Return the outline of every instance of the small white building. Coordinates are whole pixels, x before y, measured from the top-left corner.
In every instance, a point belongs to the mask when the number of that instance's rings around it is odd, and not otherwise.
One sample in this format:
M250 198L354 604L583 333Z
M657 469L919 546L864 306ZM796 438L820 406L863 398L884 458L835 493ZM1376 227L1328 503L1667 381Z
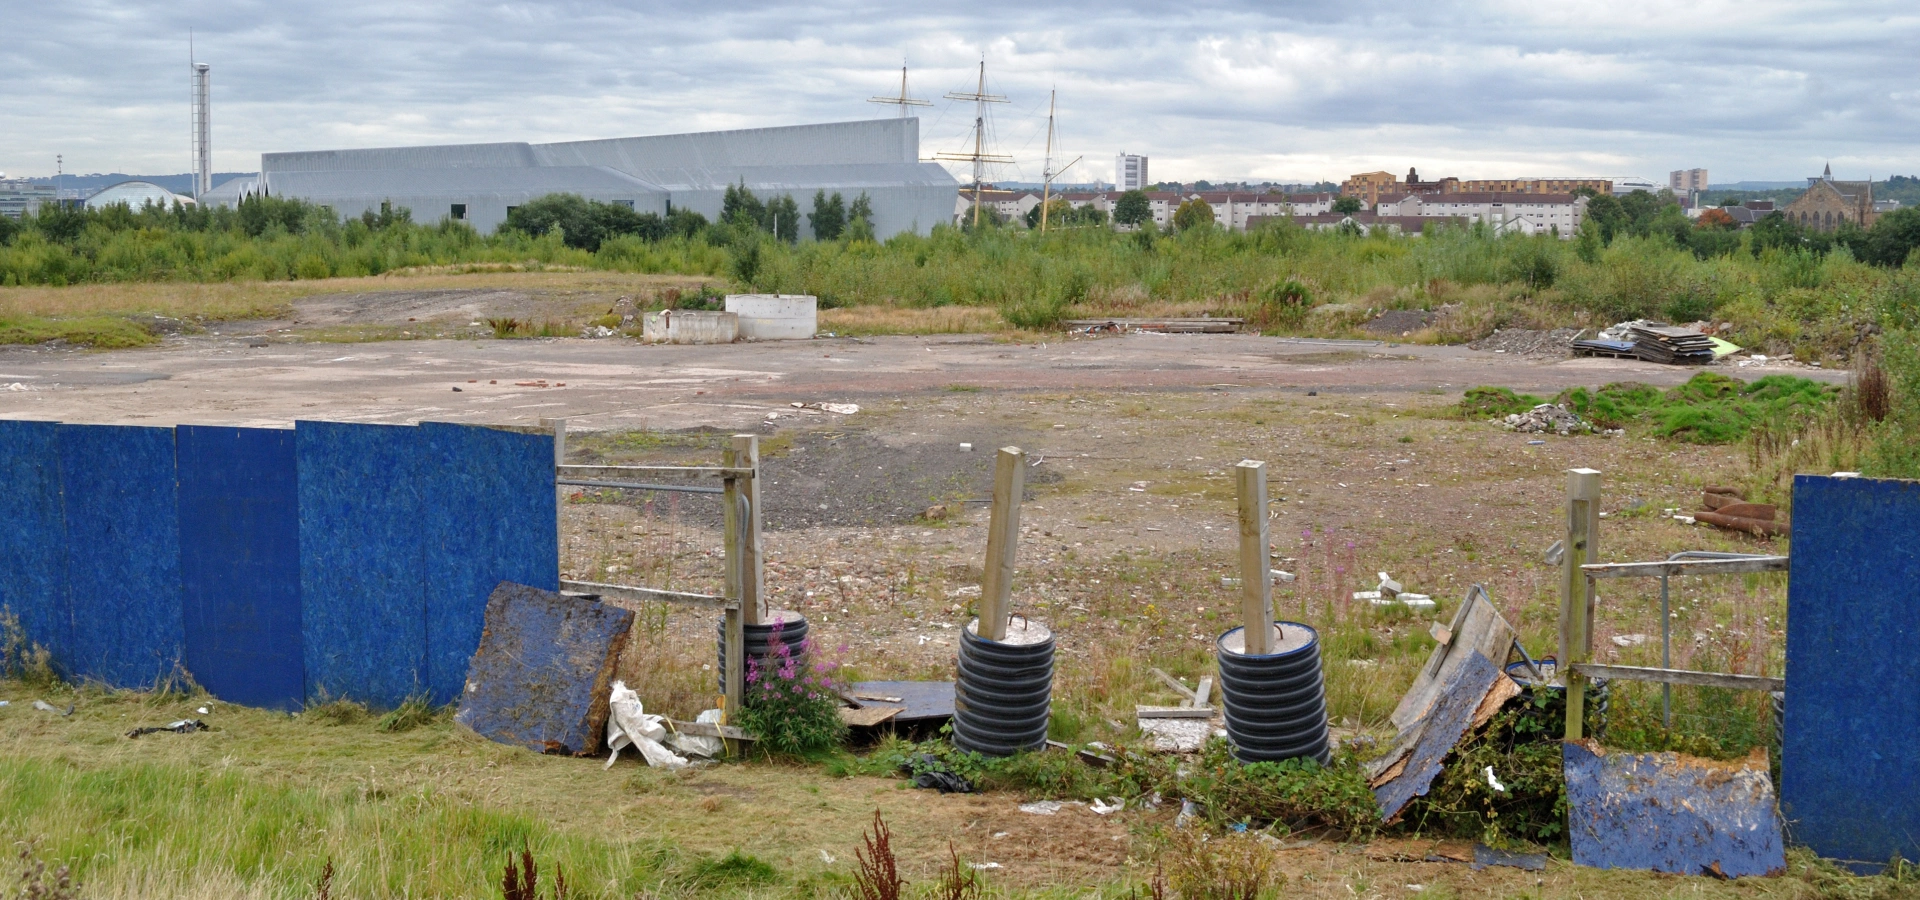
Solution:
M1542 234L1557 233L1562 240L1572 240L1582 222L1587 204L1587 197L1565 194L1498 193L1383 195L1376 211L1381 215L1406 217L1449 218L1471 223L1485 223L1501 233Z

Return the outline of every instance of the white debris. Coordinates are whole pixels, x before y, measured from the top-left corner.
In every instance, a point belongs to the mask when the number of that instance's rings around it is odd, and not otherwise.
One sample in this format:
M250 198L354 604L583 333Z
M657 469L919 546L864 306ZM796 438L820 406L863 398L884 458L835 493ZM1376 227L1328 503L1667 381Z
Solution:
M1563 436L1576 433L1588 433L1596 431L1591 425L1580 419L1578 415L1558 404L1544 403L1525 413L1507 415L1503 423L1506 430L1532 434L1557 434Z
M831 865L838 861L836 857L825 849L820 849L819 853L823 863Z
M1063 805L1058 801L1034 801L1028 803L1020 804L1018 808L1020 812L1029 814L1050 816L1056 814Z
M1125 799L1117 796L1104 801L1097 799L1090 804L1091 811L1098 815L1106 815L1123 810L1125 806Z
M976 870L989 870L1004 869L1003 865L997 862L986 862L982 863L969 863L969 868Z
M609 717L607 723L607 742L611 752L603 768L610 768L617 759L621 749L629 745L637 747L650 766L673 769L685 768L689 761L667 749L662 742L667 739L668 733L663 717L644 713L641 701L636 694L621 681L615 681L612 686L609 703Z
M1638 646L1650 640L1649 635L1643 634L1625 634L1613 636L1611 640L1616 646L1625 648L1628 647Z
M1489 785L1494 791L1504 793L1507 791L1507 787L1496 778L1493 767L1489 765L1485 769L1485 776Z

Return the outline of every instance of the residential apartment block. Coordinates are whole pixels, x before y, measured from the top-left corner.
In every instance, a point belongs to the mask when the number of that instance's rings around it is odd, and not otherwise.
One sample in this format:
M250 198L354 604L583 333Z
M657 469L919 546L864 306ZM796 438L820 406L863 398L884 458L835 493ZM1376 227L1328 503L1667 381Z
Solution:
M1703 168L1676 170L1669 173L1668 189L1677 197L1688 197L1697 192L1702 192L1708 190L1708 170Z
M1385 195L1374 211L1377 215L1407 218L1451 219L1467 224L1485 223L1500 233L1553 234L1564 240L1572 240L1583 220L1588 200L1585 196L1522 192L1463 192L1447 194L1413 194Z
M1116 191L1123 192L1129 190L1145 190L1148 185L1152 183L1149 177L1148 166L1149 159L1145 156L1128 154L1123 151L1116 157Z
M1510 179L1469 180L1447 177L1431 181L1422 181L1415 170L1410 168L1405 182L1391 173L1383 171L1355 174L1342 183L1340 194L1361 199L1370 209L1389 195L1414 195L1476 193L1563 195L1581 188L1590 189L1598 194L1613 193L1614 184L1611 179L1592 177L1525 178Z

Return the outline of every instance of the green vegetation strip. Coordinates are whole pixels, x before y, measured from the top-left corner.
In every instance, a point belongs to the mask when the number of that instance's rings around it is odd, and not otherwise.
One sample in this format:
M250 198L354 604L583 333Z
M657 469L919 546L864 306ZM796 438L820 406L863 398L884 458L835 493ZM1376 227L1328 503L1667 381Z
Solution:
M117 349L142 346L156 342L160 339L147 329L127 319L113 316L99 316L69 319L28 316L0 316L0 344L37 344L59 341L99 349Z
M1829 406L1840 393L1840 388L1797 376L1769 375L1748 383L1716 372L1702 371L1680 386L1665 390L1637 382L1612 383L1593 390L1583 387L1566 390L1552 400L1585 420L1603 428L1643 427L1660 438L1695 444L1728 444L1746 439L1755 428L1789 426L1814 418ZM1546 401L1536 396L1516 393L1506 387L1469 388L1457 409L1464 418L1497 418L1526 411Z

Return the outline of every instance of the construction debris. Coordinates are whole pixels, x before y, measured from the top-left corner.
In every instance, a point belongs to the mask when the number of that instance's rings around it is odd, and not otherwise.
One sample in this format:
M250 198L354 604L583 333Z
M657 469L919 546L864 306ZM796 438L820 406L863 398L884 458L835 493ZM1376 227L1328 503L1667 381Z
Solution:
M1744 762L1720 762L1671 753L1609 753L1593 741L1571 741L1562 745L1573 861L1579 865L1730 878L1778 874L1785 869L1782 828L1764 749L1758 749Z
M612 684L609 702L609 714L606 726L606 739L610 752L603 768L611 768L624 747L631 745L638 749L649 766L670 769L685 768L690 762L664 746L669 734L663 717L645 713L638 695L622 682L617 681Z
M599 602L596 596L567 595L503 581L487 600L481 641L471 661L456 720L489 739L542 752L575 755L596 755L609 717L613 667L628 638L635 613Z
M198 719L182 719L165 726L153 726L136 728L129 731L126 735L131 740L145 735L165 732L184 734L209 730L208 726L202 721Z
M1242 318L1226 318L1200 317L1196 318L1124 318L1069 320L1065 323L1070 333L1087 334L1141 332L1145 333L1214 334L1237 332L1246 320Z
M1372 765L1370 782L1383 823L1392 824L1413 799L1426 794L1435 778L1440 774L1444 760L1475 726L1491 716L1506 700L1519 693L1519 689L1493 662L1477 651L1469 651L1461 664L1449 670L1451 677L1440 685L1439 694L1412 731L1404 732L1394 749ZM1485 707L1485 718L1479 713Z
M1675 519L1704 522L1730 530L1766 537L1787 535L1791 534L1790 522L1776 521L1777 507L1771 504L1748 503L1734 487L1710 486L1702 492L1702 509L1688 516L1674 515Z
M1551 403L1543 403L1524 413L1510 414L1502 421L1506 430L1522 433L1537 434L1554 434L1565 436L1573 434L1598 433L1597 429L1563 406Z
M1521 853L1495 849L1483 843L1478 843L1474 846L1470 868L1477 871L1493 866L1502 866L1516 868L1528 871L1543 871L1546 866L1547 856L1543 853Z
M1656 363L1704 365L1723 355L1715 339L1699 330L1648 320L1636 320L1617 324L1600 332L1596 339L1574 341L1571 346L1575 355L1632 357Z

